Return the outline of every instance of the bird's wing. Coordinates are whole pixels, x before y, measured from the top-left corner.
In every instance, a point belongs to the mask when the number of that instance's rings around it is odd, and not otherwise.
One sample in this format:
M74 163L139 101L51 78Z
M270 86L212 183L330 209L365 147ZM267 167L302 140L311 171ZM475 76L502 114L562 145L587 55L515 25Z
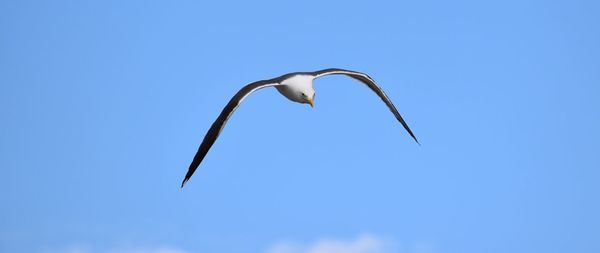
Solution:
M214 122L206 134L201 144L190 165L187 173L182 183L181 187L183 187L198 167L216 140L230 117L239 105L248 95L257 90L267 87L279 85L278 83L272 80L264 80L260 81L254 82L245 86L235 94L224 108L218 117Z
M337 75L339 74L346 75L359 81L365 84L380 97L397 119L416 142L419 143L417 139L409 127L395 107L392 102L387 96L383 90L379 87L373 79L366 74L359 72L341 69L335 68L330 68L312 72L312 75L316 78L327 75Z

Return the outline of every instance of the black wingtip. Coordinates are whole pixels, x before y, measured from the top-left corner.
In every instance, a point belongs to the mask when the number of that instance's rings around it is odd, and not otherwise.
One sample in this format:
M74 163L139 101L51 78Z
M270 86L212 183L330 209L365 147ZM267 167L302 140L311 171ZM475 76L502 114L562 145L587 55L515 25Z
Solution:
M419 146L421 146L421 144L416 137L412 132L412 131L407 128L408 131L410 135Z
M405 122L401 121L401 122L403 125L405 129L418 145L421 146L421 144Z
M185 178L182 183L181 186L181 188L183 188L189 179L190 178Z

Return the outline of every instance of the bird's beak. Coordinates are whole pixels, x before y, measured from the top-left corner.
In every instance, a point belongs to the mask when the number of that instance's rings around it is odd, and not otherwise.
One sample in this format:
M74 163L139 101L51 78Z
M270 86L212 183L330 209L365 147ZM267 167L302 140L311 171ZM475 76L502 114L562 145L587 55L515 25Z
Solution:
M311 97L309 100L308 98L308 102L311 106L312 107L314 108L314 101Z

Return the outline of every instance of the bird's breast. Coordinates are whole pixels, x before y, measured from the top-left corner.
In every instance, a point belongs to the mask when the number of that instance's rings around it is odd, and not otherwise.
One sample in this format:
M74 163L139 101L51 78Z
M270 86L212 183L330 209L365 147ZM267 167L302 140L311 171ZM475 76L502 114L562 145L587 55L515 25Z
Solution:
M295 87L288 85L277 85L279 86L275 86L280 93L287 98L292 101L297 102L302 102L301 97L298 93L296 89L293 88Z
M285 79L281 81L281 85L276 86L279 92L286 97L291 100L295 102L301 103L305 103L305 97L302 96L303 92L307 94L304 95L312 95L308 93L312 90L312 81L314 77L310 75L297 74L299 75L294 75Z

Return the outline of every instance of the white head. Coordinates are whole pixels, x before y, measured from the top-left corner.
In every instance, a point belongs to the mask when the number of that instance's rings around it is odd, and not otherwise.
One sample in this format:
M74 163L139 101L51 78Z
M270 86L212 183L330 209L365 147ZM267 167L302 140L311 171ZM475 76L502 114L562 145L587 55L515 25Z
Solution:
M315 92L313 86L313 82L314 77L310 75L297 75L284 80L281 82L282 86L276 86L278 89L278 91L291 100L300 103L309 104L314 107L314 100Z

